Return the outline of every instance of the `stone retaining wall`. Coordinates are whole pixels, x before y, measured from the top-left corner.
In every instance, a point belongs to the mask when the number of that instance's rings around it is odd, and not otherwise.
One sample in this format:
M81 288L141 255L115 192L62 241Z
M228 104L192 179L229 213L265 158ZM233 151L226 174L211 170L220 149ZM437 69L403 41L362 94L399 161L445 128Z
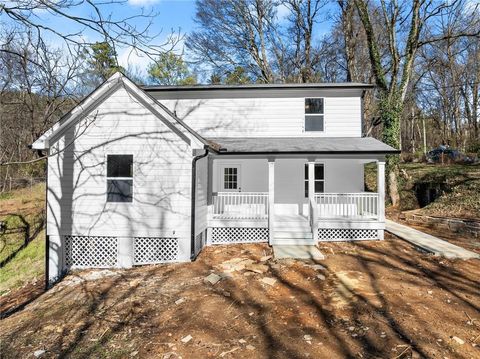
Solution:
M404 220L409 223L414 224L422 225L430 227L434 226L441 229L442 228L447 229L453 232L462 234L476 238L480 238L480 222L476 221L446 218L434 217L419 214L415 213L404 213Z

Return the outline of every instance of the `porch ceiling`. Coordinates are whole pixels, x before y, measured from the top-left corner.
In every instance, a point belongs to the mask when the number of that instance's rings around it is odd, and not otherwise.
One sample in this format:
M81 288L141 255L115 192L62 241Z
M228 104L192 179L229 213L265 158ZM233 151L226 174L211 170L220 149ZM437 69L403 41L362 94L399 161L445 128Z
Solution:
M221 153L229 154L248 154L289 153L296 153L337 154L392 154L401 152L392 147L376 139L369 137L358 138L336 137L259 137L239 138L216 137L207 139L219 145Z

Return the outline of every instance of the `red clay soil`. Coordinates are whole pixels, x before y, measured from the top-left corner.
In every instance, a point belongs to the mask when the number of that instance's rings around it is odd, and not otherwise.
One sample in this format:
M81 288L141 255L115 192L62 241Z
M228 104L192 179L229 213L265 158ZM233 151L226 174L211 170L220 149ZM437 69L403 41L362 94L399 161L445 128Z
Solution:
M0 298L0 319L8 315L12 312L21 308L22 308L31 302L44 293L45 285L45 280L43 276L34 279L34 281L26 283L22 288L15 289L8 293L3 294Z
M0 349L2 358L29 358L38 350L45 350L44 358L70 357L78 358L382 358L480 358L480 260L451 261L420 253L403 241L389 236L382 242L333 243L320 245L327 258L321 262L323 269L300 261L260 261L270 250L269 246L257 244L207 247L194 263L148 266L122 271L84 271L67 276L63 281L18 312L0 321ZM233 258L248 258L257 263L250 267L261 274L245 269L226 274L214 285L203 281L211 272L222 274L225 269L221 263ZM265 276L276 281L272 286L261 281Z

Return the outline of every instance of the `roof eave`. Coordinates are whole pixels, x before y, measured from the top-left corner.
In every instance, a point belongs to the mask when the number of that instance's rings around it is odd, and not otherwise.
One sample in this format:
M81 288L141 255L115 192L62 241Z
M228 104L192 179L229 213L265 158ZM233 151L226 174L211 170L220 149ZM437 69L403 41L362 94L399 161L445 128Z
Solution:
M398 150L385 150L371 151L373 150L365 151L251 151L253 152L245 151L235 151L229 152L228 149L222 148L218 153L221 155L276 155L274 154L291 155L295 154L302 155L314 154L321 155L331 155L336 154L343 155L347 154L370 155L388 155L399 154L402 152Z
M330 84L278 84L246 85L231 86L229 85L204 85L182 86L141 86L142 90L149 92L169 92L192 91L219 91L240 90L244 91L253 90L265 90L263 91L274 90L311 89L361 89L365 90L372 89L376 87L374 84L348 83L334 83Z

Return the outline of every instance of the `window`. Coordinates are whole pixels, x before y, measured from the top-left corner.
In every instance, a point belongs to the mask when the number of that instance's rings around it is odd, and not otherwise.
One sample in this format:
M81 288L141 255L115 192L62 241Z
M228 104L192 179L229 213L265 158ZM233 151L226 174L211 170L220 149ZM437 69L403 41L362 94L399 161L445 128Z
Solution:
M305 131L324 131L324 98L305 98Z
M133 202L133 155L107 155L107 202Z
M325 183L324 174L324 165L322 164L315 164L314 169L314 183L315 181L314 187L315 193L323 193L324 191L324 181ZM308 164L305 164L305 196L307 199L309 195L308 192Z
M224 189L227 190L233 190L238 189L238 167L225 167L224 170Z

